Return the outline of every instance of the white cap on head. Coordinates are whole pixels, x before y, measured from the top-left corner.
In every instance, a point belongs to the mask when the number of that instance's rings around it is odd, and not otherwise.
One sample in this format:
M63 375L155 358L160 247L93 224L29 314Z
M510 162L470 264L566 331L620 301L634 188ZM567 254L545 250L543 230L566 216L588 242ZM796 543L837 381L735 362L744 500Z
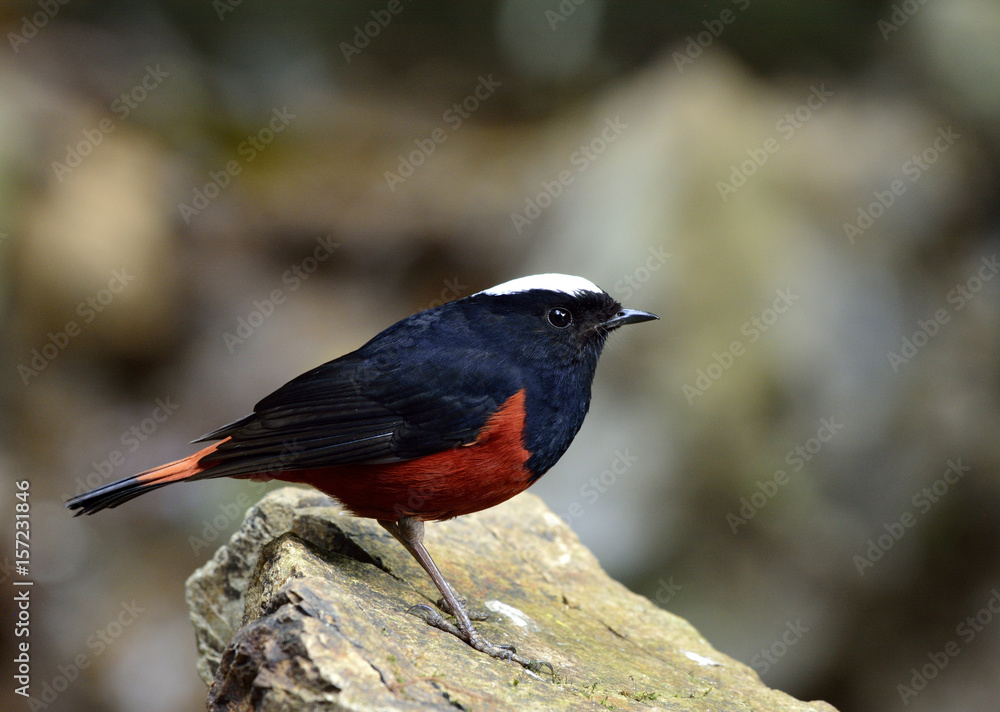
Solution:
M478 294L502 295L529 291L539 289L574 294L578 292L591 292L602 295L605 291L584 277L554 273L548 273L517 278L482 291Z

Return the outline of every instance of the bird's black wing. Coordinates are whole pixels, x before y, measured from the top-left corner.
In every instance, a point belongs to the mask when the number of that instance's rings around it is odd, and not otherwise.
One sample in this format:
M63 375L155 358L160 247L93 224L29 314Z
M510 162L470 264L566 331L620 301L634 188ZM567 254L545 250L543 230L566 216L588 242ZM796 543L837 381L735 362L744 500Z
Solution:
M366 347L318 367L294 379L260 401L251 414L198 440L228 439L202 461L215 462L203 475L211 477L323 467L353 463L378 463L398 461L424 456L474 441L490 415L522 386L516 372L481 350L462 345L419 346L405 340L387 347Z

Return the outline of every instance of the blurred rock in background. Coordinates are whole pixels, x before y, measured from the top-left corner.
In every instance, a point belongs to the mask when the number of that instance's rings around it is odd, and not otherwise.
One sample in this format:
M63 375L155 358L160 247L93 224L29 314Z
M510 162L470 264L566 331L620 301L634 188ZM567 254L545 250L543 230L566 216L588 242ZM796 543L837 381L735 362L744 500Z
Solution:
M0 310L5 378L0 380L0 507L13 512L16 480L31 481L32 691L52 709L176 710L204 704L183 597L183 580L225 540L266 486L224 481L166 489L94 518L73 520L60 504L74 493L190 453L189 440L241 415L286 379L356 347L400 317L520 275L550 270L585 275L628 305L660 313L660 325L613 338L599 370L591 416L565 458L533 490L565 517L615 578L689 620L719 649L753 666L769 685L843 709L984 709L998 695L1000 542L998 172L1000 145L1000 6L987 0L921 2L572 2L206 3L7 3L0 11ZM2 545L3 580L17 579L10 534Z

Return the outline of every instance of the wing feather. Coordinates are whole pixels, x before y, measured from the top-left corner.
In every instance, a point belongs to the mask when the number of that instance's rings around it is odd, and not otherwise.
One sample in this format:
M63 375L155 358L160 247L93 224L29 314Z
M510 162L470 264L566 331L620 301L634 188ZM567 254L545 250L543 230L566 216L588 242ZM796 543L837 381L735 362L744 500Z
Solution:
M294 379L260 401L252 413L198 440L226 439L207 459L206 478L361 463L383 463L417 458L474 441L491 414L522 386L517 373L500 365L486 353L456 344L434 349L405 349L405 359L390 346L374 349L371 341L367 347L322 365Z

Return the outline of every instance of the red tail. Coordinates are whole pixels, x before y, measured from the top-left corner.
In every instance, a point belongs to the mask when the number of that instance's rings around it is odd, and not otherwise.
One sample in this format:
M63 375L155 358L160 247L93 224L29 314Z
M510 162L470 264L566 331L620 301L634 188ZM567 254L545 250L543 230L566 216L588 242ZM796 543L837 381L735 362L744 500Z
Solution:
M211 465L211 461L205 463L201 462L214 451L223 440L182 459L156 467L133 476L104 485L69 500L65 505L72 510L78 510L75 516L82 514L91 514L106 508L113 508L135 497L171 483L192 478L204 471Z

